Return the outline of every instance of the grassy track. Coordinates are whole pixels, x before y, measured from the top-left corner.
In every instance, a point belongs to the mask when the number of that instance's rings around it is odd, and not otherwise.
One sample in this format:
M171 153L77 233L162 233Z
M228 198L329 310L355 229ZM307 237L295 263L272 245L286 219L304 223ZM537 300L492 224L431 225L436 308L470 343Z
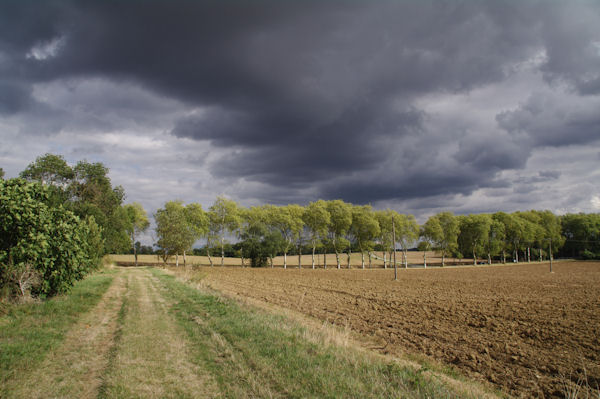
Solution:
M113 271L95 274L76 284L68 295L58 297L43 303L35 303L11 306L7 313L0 318L0 398L8 397L11 390L19 387L18 382L22 377L36 370L45 359L48 353L57 348L61 344L70 328L77 323L81 316L97 305L113 281L114 275Z
M104 398L164 398L215 397L218 391L209 373L188 360L187 355L189 348L185 333L168 312L169 305L161 294L159 284L147 270L131 269L128 272L128 292L124 301L120 317L121 325L99 397Z
M323 337L323 333L302 325L296 321L226 299L218 294L199 290L159 270L126 268L90 277L76 286L70 295L41 304L18 306L0 320L1 398L74 398L194 398L219 397L242 398L308 398L312 397L376 398L395 397L418 398L436 398L457 397L455 389L426 373L350 347L339 347Z

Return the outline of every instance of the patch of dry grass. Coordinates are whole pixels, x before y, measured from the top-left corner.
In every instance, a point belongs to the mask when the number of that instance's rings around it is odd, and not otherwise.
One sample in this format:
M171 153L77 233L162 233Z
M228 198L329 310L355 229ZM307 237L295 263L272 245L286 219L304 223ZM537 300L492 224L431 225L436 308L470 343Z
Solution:
M28 372L20 373L7 382L6 389L12 397L21 398L63 397L96 398L101 381L101 377L107 363L106 354L111 346L116 327L117 316L125 289L123 276L119 274L114 278L113 283L96 306L90 311L82 316L78 322L68 331L61 345L54 350L49 352L41 364Z
M151 276L147 269L128 269L129 283L119 341L109 369L106 376L102 392L102 397L135 398L210 397L218 396L218 390L209 373L189 361L187 355L189 349L185 334L168 313L169 305L161 294L161 289L156 279Z

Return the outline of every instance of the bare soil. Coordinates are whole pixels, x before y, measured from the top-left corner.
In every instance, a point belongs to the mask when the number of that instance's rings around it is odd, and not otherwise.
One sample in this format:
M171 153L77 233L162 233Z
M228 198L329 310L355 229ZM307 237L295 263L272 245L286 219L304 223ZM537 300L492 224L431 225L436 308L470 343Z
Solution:
M554 262L554 273L549 273L548 263L536 263L505 266L486 266L399 270L398 282L393 280L393 270L301 270L295 269L201 268L206 284L217 289L289 308L319 319L343 326L381 343L375 350L392 355L421 355L452 365L468 376L490 383L505 392L518 397L565 397L581 386L593 394L599 393L600 377L600 262Z

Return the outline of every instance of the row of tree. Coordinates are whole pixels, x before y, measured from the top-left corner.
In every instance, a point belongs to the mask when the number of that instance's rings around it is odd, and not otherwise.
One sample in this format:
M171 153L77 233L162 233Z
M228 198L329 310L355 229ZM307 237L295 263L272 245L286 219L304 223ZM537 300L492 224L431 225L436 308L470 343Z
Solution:
M269 261L272 266L274 256L283 255L284 267L288 267L288 254L293 253L300 255L308 244L312 257L312 268L315 264L317 251L336 253L336 267L341 268L341 255L346 252L348 267L352 250L362 255L362 267L373 258L382 258L385 268L392 259L397 247L401 252L401 262L406 267L408 263L407 251L418 245L420 249L440 251L443 266L447 256L472 258L475 264L480 258L489 263L496 258L505 263L508 257L517 262L521 259L542 260L558 253L566 242L570 242L574 254L581 257L586 250L589 258L599 253L593 243L600 235L600 224L590 228L564 228L574 225L575 221L597 220L598 214L585 214L558 216L549 211L534 211L456 216L449 212L441 212L429 218L422 226L418 225L413 215L399 213L392 210L374 210L368 205L353 205L340 200L312 202L304 207L297 205L278 206L268 205L246 208L241 207L233 201L220 196L206 212L199 204L184 205L181 201L170 201L155 213L157 246L164 257L175 256L178 265L179 253L185 255L197 241L203 239L210 264L214 265L211 251L220 250L222 266L224 262L224 250L227 237L236 239L242 261L249 258L252 266L262 266ZM581 250L572 242L578 230L585 230L588 249ZM373 253L376 249L383 252L381 257ZM423 261L427 266L426 251ZM327 266L323 256L323 266Z

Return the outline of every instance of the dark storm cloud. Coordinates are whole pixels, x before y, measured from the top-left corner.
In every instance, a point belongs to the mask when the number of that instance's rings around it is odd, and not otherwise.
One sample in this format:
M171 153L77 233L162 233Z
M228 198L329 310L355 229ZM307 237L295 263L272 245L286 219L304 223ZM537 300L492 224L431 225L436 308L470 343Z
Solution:
M0 107L0 114L29 113L29 131L35 132L47 120L54 120L56 132L62 128L61 120L73 119L80 128L87 123L96 129L118 126L125 118L152 125L164 109L150 100L137 102L134 98L99 95L96 88L85 102L90 107L73 116L67 107L55 112L37 107L32 85L92 79L143 88L193 110L172 126L171 135L206 142L225 151L223 156L208 164L215 177L236 178L294 190L312 189L313 195L364 202L472 192L478 188L499 186L498 171L523 167L535 146L557 146L590 142L599 129L596 95L600 86L600 9L595 3L501 2L411 1L390 2L174 1L157 2L53 1L37 3L10 1L0 4ZM496 119L503 135L493 128L473 133L450 129L432 132L428 121L434 117L414 104L423 95L467 93L485 85L502 84L519 66L541 52L544 58L539 67L548 84L565 84L571 87L574 111L567 116L555 111L565 107L565 100L553 96L550 100L534 96L521 106L500 112ZM254 196L268 198L269 189L262 191ZM85 98L85 90L78 90L78 98Z
M514 136L526 135L519 140L538 146L562 146L576 144L587 144L600 140L600 98L567 98L572 95L560 93L561 94L539 94L533 95L522 105L516 109L498 114L496 118L499 126Z

